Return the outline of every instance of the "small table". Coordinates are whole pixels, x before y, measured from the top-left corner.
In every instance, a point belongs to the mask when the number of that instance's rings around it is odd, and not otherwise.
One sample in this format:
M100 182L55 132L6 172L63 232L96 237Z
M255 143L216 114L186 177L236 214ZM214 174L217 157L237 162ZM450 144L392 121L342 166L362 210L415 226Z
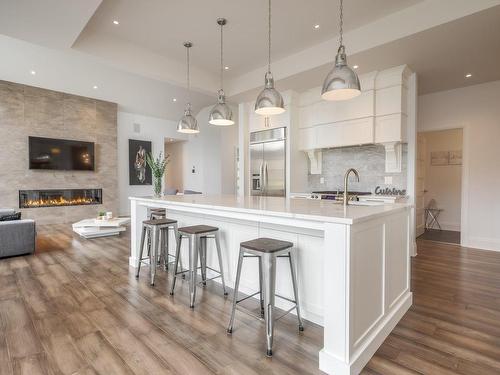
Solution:
M114 218L107 220L89 219L85 219L73 224L73 231L78 234L82 237L87 239L94 238L117 235L126 230L126 229L123 225L130 223L130 218Z
M433 208L425 208L425 229L433 229L435 224L440 229L438 230L442 230L441 226L438 220L438 218L443 209Z

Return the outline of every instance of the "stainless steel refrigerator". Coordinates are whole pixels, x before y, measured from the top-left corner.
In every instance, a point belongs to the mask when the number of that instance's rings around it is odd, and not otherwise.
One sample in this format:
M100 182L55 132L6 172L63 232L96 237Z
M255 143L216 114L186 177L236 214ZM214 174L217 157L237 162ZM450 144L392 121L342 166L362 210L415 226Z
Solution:
M250 133L250 155L251 195L274 196L285 196L285 175L286 171L285 167L286 143L286 127L278 128L254 132Z

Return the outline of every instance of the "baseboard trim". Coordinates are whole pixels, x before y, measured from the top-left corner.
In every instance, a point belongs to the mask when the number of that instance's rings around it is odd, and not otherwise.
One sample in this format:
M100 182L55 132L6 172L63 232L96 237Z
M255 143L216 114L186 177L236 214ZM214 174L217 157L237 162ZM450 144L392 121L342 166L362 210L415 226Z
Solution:
M464 245L462 246L479 249L481 250L498 251L500 252L500 239L480 237L468 237Z

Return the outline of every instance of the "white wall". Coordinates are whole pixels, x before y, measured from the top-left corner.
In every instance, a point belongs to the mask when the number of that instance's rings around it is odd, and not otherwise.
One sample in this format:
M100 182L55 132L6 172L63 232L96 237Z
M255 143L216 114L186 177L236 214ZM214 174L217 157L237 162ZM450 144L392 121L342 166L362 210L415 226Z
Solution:
M500 251L500 202L498 195L500 184L500 80L479 85L425 95L419 97L418 122L418 131L440 130L456 128L463 128L464 151L464 162L462 171L464 182L462 196L462 244L466 246Z
M211 107L205 107L196 115L200 128L200 134L188 136L176 132L176 122L162 119L123 112L118 112L118 177L120 210L119 214L128 215L130 210L128 196L146 196L152 194L152 186L130 186L128 171L128 139L135 139L152 141L152 150L154 154L164 151L165 138L186 139L182 146L182 174L183 188L202 192L206 194L235 194L234 179L235 161L234 154L238 141L238 130L237 125L226 127L213 126L208 124L208 115ZM140 133L134 132L134 123L140 124ZM235 119L239 118L237 110L233 109Z
M424 188L427 192L424 195L424 203L426 207L431 199L435 200L438 208L443 209L438 219L442 228L446 230L460 231L461 213L461 193L462 165L445 165L441 166L431 165L431 153L438 151L458 151L462 150L462 129L451 129L442 131L423 132L418 135L425 139L425 161Z
M157 154L164 151L164 146L165 138L173 138L188 139L188 136L176 132L176 123L172 121L130 113L122 112L118 112L118 132L117 136L118 158L119 213L121 215L128 215L130 210L128 196L143 196L152 195L152 186L130 186L129 181L128 140L131 139L143 140L152 142L152 153ZM134 132L134 123L140 124L140 132Z

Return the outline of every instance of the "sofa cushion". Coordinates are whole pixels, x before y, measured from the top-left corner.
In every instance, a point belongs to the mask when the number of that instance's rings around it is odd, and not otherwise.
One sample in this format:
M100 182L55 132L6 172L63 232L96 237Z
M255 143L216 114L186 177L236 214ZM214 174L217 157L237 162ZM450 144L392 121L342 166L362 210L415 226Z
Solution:
M20 220L21 218L21 212L17 212L9 214L5 214L1 216L0 217L0 221L9 221Z
M0 208L0 216L5 216L3 215L11 214L15 213L15 210L13 209Z

